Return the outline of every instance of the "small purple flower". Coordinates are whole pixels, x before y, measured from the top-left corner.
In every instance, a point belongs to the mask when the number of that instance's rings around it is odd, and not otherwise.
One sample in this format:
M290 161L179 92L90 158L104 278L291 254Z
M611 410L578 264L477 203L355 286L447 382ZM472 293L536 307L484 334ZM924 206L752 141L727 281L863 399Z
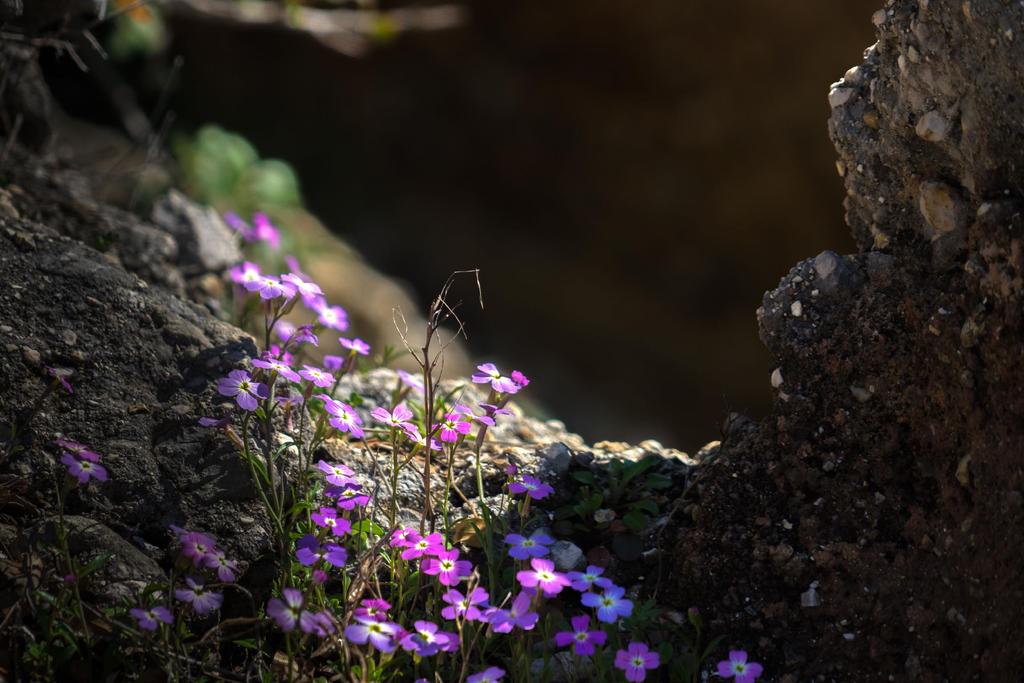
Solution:
M264 213L257 213L253 215L253 228L250 234L250 240L266 242L270 247L276 250L280 245L280 234L278 230Z
M336 505L343 510L350 510L367 505L370 500L370 496L362 491L362 486L357 483L351 483L342 487L332 487L324 493L336 499Z
M533 630L539 619L539 613L530 611L532 596L523 590L513 600L509 610L492 608L485 612L484 619L490 624L495 633L509 633L516 627L525 630Z
M229 274L231 280L237 284L244 287L249 284L257 282L261 279L262 274L258 265L251 262L245 262L230 269Z
M354 471L350 468L342 464L331 464L321 459L318 464L318 469L326 475L325 480L330 484L337 486L344 486L355 483L354 475Z
M330 425L342 432L348 432L353 438L362 439L365 433L362 427L362 420L351 406L331 398L325 394L318 394L317 398L324 402L325 411L332 416L328 421Z
M364 599L361 603L362 606L355 609L353 613L355 617L359 617L366 618L378 621L387 621L387 612L391 609L391 605L383 599Z
M466 683L496 683L502 679L506 672L502 668L492 666L481 672L471 675L466 679Z
M567 577L562 573L555 571L554 562L536 557L531 559L531 569L517 572L516 577L520 584L527 588L539 587L547 597L559 594L570 583Z
M358 338L351 339L340 337L339 342L341 346L349 350L351 355L360 355L367 356L370 351L370 345Z
M520 389L524 388L530 384L530 380L524 374L517 370L511 373L511 379Z
M321 507L318 513L312 513L311 518L316 525L329 529L334 536L343 536L350 531L352 526L350 521L344 518L338 517L338 511L332 507Z
M83 444L66 439L61 438L54 442L64 450L70 453L80 460L87 460L93 462L99 462L100 456Z
M660 657L658 653L650 651L646 643L630 642L626 650L618 650L615 659L615 667L624 671L626 680L635 683L645 680L648 671L658 668L660 664Z
M535 477L528 475L524 475L521 481L514 481L509 484L509 492L514 495L526 493L535 500L540 500L554 493L554 489L548 484L542 482Z
M225 427L231 423L231 417L227 416L217 419L219 418L207 417L206 416L198 418L198 425L207 428L221 428Z
M494 420L487 415L477 415L468 407L464 405L457 405L453 410L453 412L464 416L471 421L474 421L492 428L496 424Z
M190 559L196 568L204 564L208 554L216 551L215 542L211 537L199 532L192 532L184 530L179 530L172 527L178 534L181 547L181 553L183 557Z
M512 546L509 550L509 555L515 559L520 560L525 560L531 557L542 557L549 554L549 546L555 542L554 539L540 531L536 531L528 538L518 534L510 534L505 537L504 542Z
M347 314L342 307L328 305L324 299L318 299L314 309L318 316L318 322L328 328L338 331L345 331L348 327L348 323Z
M307 364L298 374L303 378L311 382L316 386L320 388L326 388L333 384L335 379L333 375L318 368Z
M280 275L281 281L292 286L295 291L301 296L304 301L311 301L324 293L318 284L305 280L301 277L293 273L289 273Z
M223 219L227 226L241 234L244 239L248 240L251 236L251 229L249 225L234 212L225 212L223 215Z
M347 359L334 355L325 355L323 358L323 364L326 369L332 372L336 372L342 369Z
M412 374L404 370L397 370L401 383L418 393L423 393L424 389L424 385L422 376Z
M409 425L404 431L406 437L422 448L426 446L426 438L419 430L419 428L413 425ZM434 451L438 451L442 450L440 443L435 439L431 437L429 444L430 449Z
M461 436L465 436L471 431L472 425L470 421L462 419L462 417L459 413L453 412L446 415L442 421L439 435L441 442L453 443L457 442Z
M243 370L232 370L226 378L222 378L218 381L217 390L221 395L235 398L240 408L249 411L256 410L258 403L257 399L265 399L270 395L265 384L254 382L248 373Z
M486 590L481 587L477 587L466 596L454 588L450 589L442 595L442 600L449 605L442 609L441 613L444 618L455 621L459 616L468 621L476 621L481 619L482 615L481 607L486 608L489 596Z
M354 623L346 627L344 633L346 639L355 644L364 644L368 643L380 651L386 653L393 652L396 648L393 638L397 633L398 629L396 625L389 622L379 621L372 618L356 616Z
M492 389L499 394L506 393L510 394L515 393L519 390L518 386L512 379L502 376L500 372L493 363L486 363L478 366L479 372L471 376L472 382L490 384Z
M77 479L80 484L87 484L90 478L102 482L107 480L108 476L106 469L100 464L87 460L79 460L69 453L65 452L61 457L61 461L67 468L69 474L73 477Z
M421 537L417 530L411 527L397 529L392 532L390 543L391 547L407 548L412 546L421 540Z
M147 609L133 608L130 611L131 616L135 618L140 629L148 631L154 631L158 629L161 623L170 624L173 622L173 615L165 606L155 606Z
M572 583L571 587L575 590L582 592L589 592L595 587L606 589L613 585L611 580L602 576L604 569L594 565L589 565L585 572L571 571L567 576Z
M326 611L321 611L315 613L304 610L300 613L299 622L300 629L305 633L323 637L332 634L336 631L336 627L333 617Z
M300 382L302 378L289 365L282 360L271 356L266 353L262 358L253 360L252 363L255 367L268 370L275 372L291 382Z
M313 325L303 325L296 328L294 332L286 341L289 343L297 345L306 344L310 344L317 348L319 344L319 340L313 329Z
M729 659L718 662L717 667L718 674L724 678L730 678L735 677L735 683L752 683L763 674L763 668L761 664L754 662L748 662L748 656L747 652L741 650L729 651Z
M206 589L201 579L186 576L185 581L187 587L177 589L173 592L179 601L189 603L198 615L203 616L220 608L223 603L223 594L211 591Z
M311 566L321 559L335 567L343 567L347 560L347 552L344 547L331 543L320 544L316 537L308 533L296 542L296 557L303 566Z
M283 588L282 593L282 598L273 598L268 602L266 610L268 616L272 618L283 631L290 632L294 629L301 615L301 608L303 604L303 596L300 590L293 588Z
M402 559L407 560L415 559L424 556L436 556L440 553L445 551L444 539L441 534L434 532L425 537L418 538L401 553Z
M621 617L628 617L632 614L633 606L632 601L622 598L625 592L624 588L614 585L605 591L603 595L592 593L585 593L580 597L583 605L597 609L597 618L601 621L607 623L614 623Z
M61 385L68 394L73 394L74 392L70 383L68 382L67 377L71 374L70 371L61 370L51 367L46 367L47 373L61 384Z
M313 584L318 586L326 583L328 579L328 574L324 571L320 569L316 569L311 572L310 580Z
M287 299L292 298L295 294L294 288L290 285L282 282L277 279L267 275L262 275L253 281L243 283L244 288L251 292L258 292L262 300L270 300L282 297Z
M394 407L393 411L389 411L385 408L381 407L376 408L371 412L371 416L376 420L390 427L404 430L417 428L408 420L413 417L412 411L403 403Z
M425 575L437 576L440 583L446 586L455 586L464 578L469 576L472 572L472 564L468 561L458 559L460 553L455 549L438 552L435 557L424 559L421 565L421 570Z
M237 562L233 560L228 559L223 551L215 549L207 553L204 562L206 568L215 570L220 581L226 583L234 582L236 578L237 566Z
M421 657L434 655L447 645L449 639L447 635L439 631L437 625L427 621L417 620L414 625L415 631L406 635L401 641L402 648L412 652Z
M586 615L579 615L571 619L572 630L555 633L555 642L558 647L565 647L571 644L575 655L582 656L588 656L594 654L596 645L602 645L606 642L607 634L601 630L589 631L590 617Z

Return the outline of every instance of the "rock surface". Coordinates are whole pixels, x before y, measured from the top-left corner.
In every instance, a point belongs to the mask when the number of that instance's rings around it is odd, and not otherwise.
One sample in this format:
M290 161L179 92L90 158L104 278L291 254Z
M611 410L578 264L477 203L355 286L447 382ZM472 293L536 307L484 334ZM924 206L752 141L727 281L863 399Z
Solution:
M772 415L754 430L727 432L719 457L702 471L697 501L675 533L672 598L681 609L693 603L712 616L715 627L759 654L779 680L1009 680L1020 676L1024 647L1014 633L1024 613L1024 554L1019 551L1024 510L1024 391L1021 387L1024 289L1024 226L1021 219L1024 106L1018 95L1024 83L1024 45L1014 38L1024 19L1020 5L976 0L960 3L898 0L875 15L879 41L866 52L865 61L832 90L830 129L845 177L847 218L861 253L844 257L827 252L796 266L766 298L759 312L760 336L774 357L776 404Z

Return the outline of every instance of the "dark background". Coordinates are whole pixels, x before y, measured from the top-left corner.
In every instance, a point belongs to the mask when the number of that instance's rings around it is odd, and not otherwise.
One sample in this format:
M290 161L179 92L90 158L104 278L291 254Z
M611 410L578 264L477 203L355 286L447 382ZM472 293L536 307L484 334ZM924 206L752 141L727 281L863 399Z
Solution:
M769 402L769 358L757 339L755 313L761 297L795 262L826 249L852 250L842 218L843 191L826 131L827 90L874 40L870 18L878 0L751 0L730 3L687 0L636 2L522 0L514 3L471 3L469 23L458 30L408 34L360 59L340 55L304 35L277 29L250 29L174 17L169 54L185 58L171 105L183 130L214 122L250 138L262 155L291 161L300 175L307 206L383 271L406 281L425 303L453 269L481 267L487 311L466 307L473 352L506 368L517 367L536 380L530 389L550 413L591 439L656 439L689 450L716 436L725 413L735 409L757 418Z

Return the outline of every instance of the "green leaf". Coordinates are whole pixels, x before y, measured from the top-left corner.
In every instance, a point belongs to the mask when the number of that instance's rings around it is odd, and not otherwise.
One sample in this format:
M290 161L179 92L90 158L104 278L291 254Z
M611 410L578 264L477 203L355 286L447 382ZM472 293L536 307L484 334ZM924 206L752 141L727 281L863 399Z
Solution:
M657 473L652 473L647 476L644 481L644 485L648 488L656 490L669 488L673 483L671 477Z
M582 470L580 471L574 472L572 476L575 480L585 484L592 485L595 483L595 479L594 475L591 471L587 470Z
M647 526L650 519L644 512L634 509L626 513L622 519L623 523L632 531L639 533L643 531Z
M653 456L649 456L637 461L631 462L625 465L623 473L622 483L625 484L633 479L661 462L660 458Z
M107 553L102 553L79 570L78 574L80 579L96 571L108 562L113 557L113 553L105 552Z
M257 643L255 639L240 639L232 641L233 643L243 648L253 650L259 649Z

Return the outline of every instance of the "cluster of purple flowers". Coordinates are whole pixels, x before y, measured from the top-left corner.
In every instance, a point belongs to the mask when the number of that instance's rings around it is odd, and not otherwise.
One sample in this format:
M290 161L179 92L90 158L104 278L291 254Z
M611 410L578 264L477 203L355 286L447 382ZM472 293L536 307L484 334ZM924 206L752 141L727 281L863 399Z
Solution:
M489 384L496 395L514 394L528 385L530 381L524 374L518 371L513 371L510 376L504 376L493 363L488 362L477 366L478 372L472 375L471 379L474 383Z
M231 211L224 214L225 223L232 229L239 233L246 242L264 242L274 249L280 248L280 232L264 213L253 214L251 226L239 216Z
M314 612L303 608L305 601L302 591L291 587L283 588L281 598L272 598L267 605L267 615L274 620L283 631L289 632L295 629L296 625L305 633L324 637L337 631L335 620L329 611L325 610Z
M77 480L81 485L86 485L91 478L101 482L107 481L108 476L107 470L100 464L100 456L83 444L62 438L55 442L62 450L60 461L66 466L68 474Z

